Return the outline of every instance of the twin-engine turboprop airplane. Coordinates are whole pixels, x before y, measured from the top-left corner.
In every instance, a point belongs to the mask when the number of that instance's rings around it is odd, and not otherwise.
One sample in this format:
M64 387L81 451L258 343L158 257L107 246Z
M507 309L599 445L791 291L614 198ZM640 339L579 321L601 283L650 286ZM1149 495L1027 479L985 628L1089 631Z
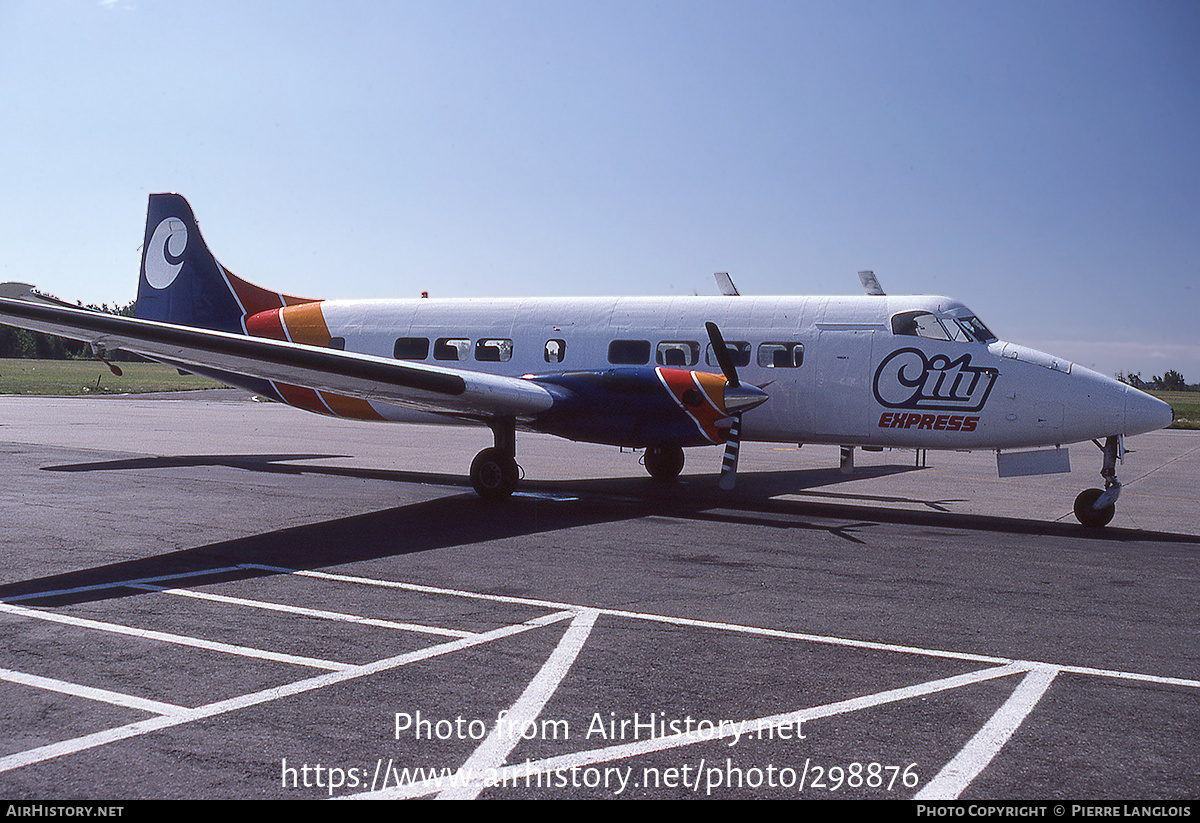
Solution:
M852 465L853 448L995 449L1002 476L1068 471L1066 443L1102 439L1104 490L1085 490L1075 501L1075 514L1084 525L1106 525L1120 491L1115 464L1124 457L1123 437L1162 428L1172 420L1169 406L1131 387L1058 358L998 340L967 306L941 296L886 296L870 273L862 273L866 297L742 297L725 275L720 297L477 299L319 301L272 293L239 279L216 261L201 238L192 210L178 194L150 196L135 319L74 308L17 283L0 286L0 322L88 342L102 360L123 349L321 414L370 420L488 425L495 444L476 455L470 470L473 487L483 497L507 497L517 485L516 430L547 432L570 439L645 449L645 466L656 479L673 480L683 468L683 447L726 444L720 486L733 488L740 440L842 445L844 469Z

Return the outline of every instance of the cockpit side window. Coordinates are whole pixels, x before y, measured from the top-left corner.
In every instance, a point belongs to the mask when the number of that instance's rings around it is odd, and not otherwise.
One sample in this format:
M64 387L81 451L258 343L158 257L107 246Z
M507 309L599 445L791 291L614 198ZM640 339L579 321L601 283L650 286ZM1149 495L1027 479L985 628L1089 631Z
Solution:
M936 316L926 311L910 311L894 315L892 319L892 330L895 335L924 337L931 339L947 341L952 339Z

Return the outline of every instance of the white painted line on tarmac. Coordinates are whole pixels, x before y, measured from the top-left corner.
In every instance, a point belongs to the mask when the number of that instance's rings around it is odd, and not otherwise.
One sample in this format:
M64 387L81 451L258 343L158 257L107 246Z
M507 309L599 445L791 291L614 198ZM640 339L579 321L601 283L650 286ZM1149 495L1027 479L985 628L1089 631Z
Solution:
M369 578L250 564L239 566L89 586L58 593L129 586L214 601L389 628L431 632L427 627L155 585L151 582L251 569L437 595L458 597L558 611L517 624L503 626L482 634L459 632L456 640L368 664L352 665L312 660L58 614L0 602L1 612L138 637L261 658L334 669L332 673L190 709L95 689L85 695L86 687L15 672L0 673L0 678L155 712L162 716L1 758L0 772L165 728L237 710L467 648L569 618L573 620L556 649L510 710L513 724L536 719L569 670L600 615L829 645L995 664L992 668L746 722L756 728L776 728L916 697L1023 672L1027 674L1008 701L926 787L919 797L957 797L995 756L1045 692L1058 672L1200 688L1200 681L1076 666L1067 666L786 631L612 609L596 609L544 600L487 594ZM476 797L485 786L480 771L512 782L535 776L731 736L728 730L703 737L692 732L579 752L515 766L502 765L517 742L502 738L495 729L455 774L361 796L424 796L448 789L445 796ZM19 596L23 600L57 594L41 592ZM430 633L449 633L455 630L435 629Z
M337 612L293 606L265 601L228 596L177 588L171 588L141 583L129 585L142 589L186 597L233 605L239 605L315 618L432 635L463 638L476 636L477 633L423 625L390 621Z
M983 663L1004 664L1014 661L1010 658L925 648L831 636L818 635L719 622L676 617L614 609L598 609L599 614L675 625L714 629L796 641ZM392 581L247 563L247 567L314 578L474 599L544 608L579 610L580 605L519 597L495 595ZM1191 688L1200 688L1200 680L1059 664L1041 661L1023 661L1029 667L1052 667L1063 672Z
M572 617L572 613L555 613L521 623L507 626L470 638L459 639L373 662L271 688L164 716L149 719L29 750L0 758L0 773L36 763L187 723L204 719L321 688L482 644L554 623Z
M1038 668L1029 672L1006 701L964 747L913 799L918 800L955 800L995 757L1047 691L1057 672L1052 668Z
M2 680L43 690L51 691L155 714L168 715L187 710L181 706L137 697L125 694L6 669L0 669L0 680Z
M4 603L0 603L0 612L8 613L36 619L143 639L186 646L246 657L328 670L341 671L348 669L352 665L313 658L286 654L145 629L141 629Z
M246 564L244 568L251 568L311 578L360 584L430 594L455 596L486 601L529 606L536 608L549 608L576 611L582 607L576 604L510 596L485 594L462 590L451 589L364 577L257 564Z
M919 648L907 646L759 628L735 624L674 617L612 609L598 609L601 614L665 623L752 634L760 636L936 657L942 657L967 661L1001 664L1011 662L1006 658ZM391 581L327 573L248 564L249 567L309 577L443 595L544 608L567 609L575 610L582 607L574 604L510 596L494 595Z
M241 571L245 567L239 566L230 566L196 571L179 573L95 584L64 589L40 591L6 597L0 601L4 603L18 603L25 600L56 597L94 591L132 587L142 583L148 583L192 577L214 575L234 571Z
M500 785L517 787L527 782L533 786L549 785L556 774L568 773L575 769L639 756L655 752L734 737L751 729L755 733L789 726L800 729L802 723L925 696L1016 674L1026 670L1022 665L1013 663L885 691L795 711L741 721L724 726L713 726L711 732L689 731L512 765L476 778L490 780ZM362 798L385 797L407 798L425 796L442 790L453 777L444 776L408 785L382 793L355 795ZM543 783L538 782L537 775L543 775Z
M464 777L495 769L503 765L511 751L522 739L528 724L533 724L567 673L588 638L598 616L595 610L588 609L578 613L549 657L518 699L459 770L460 780L451 782L451 787L441 793L438 799L476 799L484 787L482 780L466 780Z

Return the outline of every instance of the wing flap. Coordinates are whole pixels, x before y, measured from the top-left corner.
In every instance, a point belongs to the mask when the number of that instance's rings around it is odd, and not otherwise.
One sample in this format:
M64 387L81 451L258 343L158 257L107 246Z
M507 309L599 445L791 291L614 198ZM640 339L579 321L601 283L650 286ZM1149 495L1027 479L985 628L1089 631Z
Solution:
M87 342L111 352L120 349L173 363L203 367L371 400L383 401L434 412L482 417L535 415L553 406L554 396L544 387L524 379L394 360L355 353L112 315L61 305L54 305L0 296L0 323Z

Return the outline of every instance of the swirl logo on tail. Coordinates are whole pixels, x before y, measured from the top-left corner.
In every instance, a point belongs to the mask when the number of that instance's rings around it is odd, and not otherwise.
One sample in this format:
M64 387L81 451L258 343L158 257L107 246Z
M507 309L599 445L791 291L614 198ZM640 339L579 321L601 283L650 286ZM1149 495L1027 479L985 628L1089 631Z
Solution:
M176 279L183 264L183 254L187 246L188 232L184 221L174 217L170 217L161 221L154 231L146 254L145 271L146 279L150 286L159 290L167 288Z

